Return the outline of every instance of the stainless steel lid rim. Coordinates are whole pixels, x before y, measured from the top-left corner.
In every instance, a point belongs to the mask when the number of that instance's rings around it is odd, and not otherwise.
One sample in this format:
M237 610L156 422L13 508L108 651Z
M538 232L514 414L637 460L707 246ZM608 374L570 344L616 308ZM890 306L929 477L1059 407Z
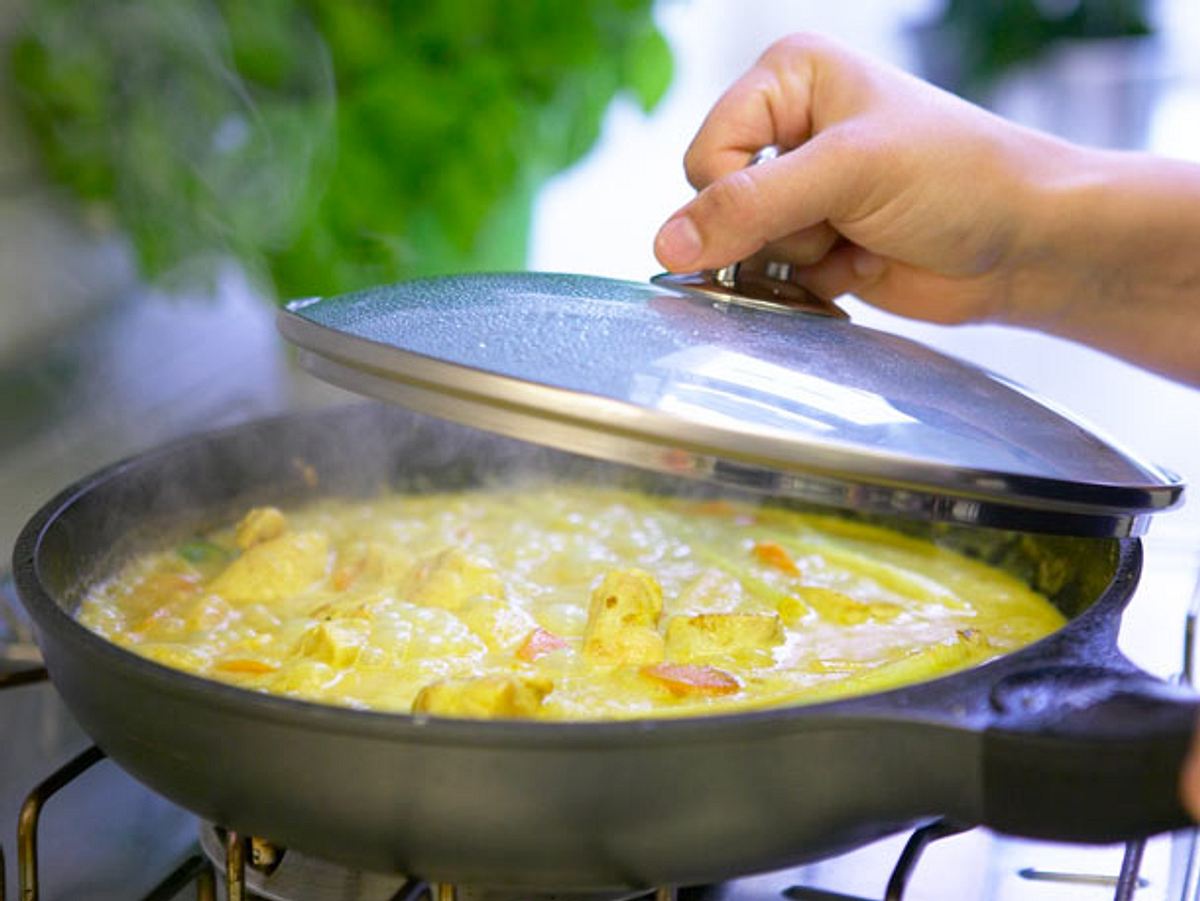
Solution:
M1162 471L1164 478L1175 482L1165 486L1161 482L1127 483L1069 481L981 469L967 474L931 460L902 461L882 451L831 441L823 447L806 448L801 456L787 438L764 431L746 431L772 452L753 454L721 441L722 433L697 422L691 435L682 439L671 433L670 422L640 407L600 397L585 398L590 415L577 414L581 401L565 390L479 371L469 381L455 378L459 369L426 357L375 344L384 358L374 362L368 354L357 360L314 342L301 357L309 370L323 365L320 359L342 366L346 371L361 370L420 389L490 404L502 410L522 411L565 422L603 421L608 431L657 439L664 446L764 467L776 460L796 467L787 471L837 478L848 466L838 455L852 450L866 462L876 461L876 466L855 467L863 482L900 489L947 486L966 499L993 500L1020 496L1030 507L1087 513L1108 509L1112 512L1159 512L1177 504L1185 487L1172 474ZM425 379L387 365L388 356L395 360L402 356L414 360L417 367L431 370ZM503 387L505 400L496 399L501 391L476 390L491 383ZM289 326L283 326L288 337L300 344L302 338ZM924 480L919 476L937 471L942 477Z
M393 369L319 350L288 335L304 348L300 361L310 372L335 385L428 414L570 452L778 497L788 497L831 507L988 527L1101 537L1128 537L1143 534L1149 523L1145 515L1177 504L1182 485L1163 493L1152 486L1091 485L992 472L958 472L920 461L906 463L884 454L858 451L860 467L848 468L836 447L817 448L799 456L784 438L757 435L768 454L753 455L699 426L685 443L674 434L670 422L636 407L603 398L587 398L592 419L607 423L603 432L570 411L580 405L577 399L561 402L562 389L525 383L507 394L507 403L447 381L401 376ZM514 381L483 372L480 382ZM392 348L381 348L383 354L397 353Z

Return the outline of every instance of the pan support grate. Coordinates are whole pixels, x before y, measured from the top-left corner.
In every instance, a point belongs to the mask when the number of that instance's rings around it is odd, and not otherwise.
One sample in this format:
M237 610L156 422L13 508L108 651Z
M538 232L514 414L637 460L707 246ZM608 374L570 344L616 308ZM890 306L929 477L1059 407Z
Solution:
M18 882L21 901L39 901L37 844L38 826L43 807L54 795L106 756L94 745L70 760L32 790L21 807L18 825ZM1133 901L1135 891L1146 883L1138 878L1144 841L1128 844L1119 876L1115 877L1092 874L1058 872L1028 868L1020 873L1025 879L1089 886L1114 885L1114 901ZM883 901L902 901L923 852L933 843L971 828L945 820L937 820L917 829L908 840L889 879ZM216 867L202 854L190 855L145 896L143 901L170 901L190 884L194 884L196 901L216 901ZM224 837L225 864L224 897L227 901L248 901L253 897L247 885L247 862L251 855L250 838L229 830L220 830ZM390 901L463 901L457 887L447 884L430 884L411 881L402 885ZM783 892L791 901L867 901L871 900L794 885ZM639 901L684 901L692 892L665 886L639 897ZM4 855L0 847L0 901L4 901ZM1184 901L1195 899L1194 875L1184 881L1193 893L1179 896ZM0 688L37 681L29 679L0 681ZM1196 838L1192 832L1191 863L1196 866Z

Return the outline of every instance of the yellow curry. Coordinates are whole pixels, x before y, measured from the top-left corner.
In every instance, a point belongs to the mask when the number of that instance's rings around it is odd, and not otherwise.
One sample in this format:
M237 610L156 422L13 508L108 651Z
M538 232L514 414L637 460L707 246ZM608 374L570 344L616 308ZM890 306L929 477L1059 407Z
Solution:
M814 701L883 690L941 675L1016 649L1060 627L1064 618L1047 600L1010 575L928 542L845 520L724 501L700 501L597 488L559 486L384 497L369 501L328 500L286 514L272 507L252 508L238 524L167 550L140 556L90 593L81 607L80 620L111 641L160 663L243 687L347 706L475 718L508 717L569 720L690 715Z

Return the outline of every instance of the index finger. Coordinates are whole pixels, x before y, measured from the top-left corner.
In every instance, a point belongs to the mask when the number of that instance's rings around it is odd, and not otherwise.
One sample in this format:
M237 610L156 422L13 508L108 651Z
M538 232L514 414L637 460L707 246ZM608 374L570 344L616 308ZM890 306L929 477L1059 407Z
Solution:
M746 258L768 244L823 223L843 219L863 192L861 180L868 168L862 160L872 151L852 129L824 132L780 157L752 168L733 171L709 185L665 223L655 238L655 254L669 271L715 268Z
M798 36L779 41L765 52L753 67L725 92L709 112L685 154L684 167L689 181L698 191L731 172L745 167L754 153L767 145L774 144L785 150L798 146L811 136L811 116L812 56L804 49L809 38Z

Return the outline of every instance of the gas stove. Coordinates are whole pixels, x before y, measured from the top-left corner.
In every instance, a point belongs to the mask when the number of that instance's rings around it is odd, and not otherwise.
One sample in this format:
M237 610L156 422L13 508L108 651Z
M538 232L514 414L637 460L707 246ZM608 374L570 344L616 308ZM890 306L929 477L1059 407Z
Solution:
M661 887L648 892L538 894L424 882L398 874L369 873L351 870L201 821L150 793L105 760L103 752L90 745L31 787L20 803L13 867L21 901L56 898L118 899L228 901L580 901L744 901L775 898L797 901L877 901L973 899L1089 899L1191 901L1198 897L1196 833L1188 832L1114 848L1087 848L1014 840L940 820L840 857L801 867L705 886ZM40 698L53 707L43 669L10 670L0 681L3 700ZM10 732L12 745L26 741L30 750L44 744L46 720L30 716L30 733ZM6 790L13 780L5 773Z
M470 886L428 885L401 875L354 872L197 819L139 784L92 747L47 681L10 585L0 584L0 832L5 881L0 879L0 901L5 897L105 901L199 899L416 899L494 901L531 897ZM7 548L35 506L69 481L111 460L182 433L332 399L336 393L294 380L273 329L270 310L242 291L226 290L215 300L116 304L64 336L31 366L0 368L0 382L17 379L19 390L46 392L45 401L29 405L30 417L0 441L0 537ZM1083 847L1018 840L938 821L828 860L706 887L660 887L643 894L564 896L597 900L623 898L740 901L769 898L811 901L1074 899L1157 901L1200 900L1200 850L1191 831L1123 847ZM1166 523L1146 538L1146 570L1122 632L1122 646L1139 664L1160 675L1192 673L1191 656L1183 651L1189 610L1199 566L1200 537ZM295 384L318 395L297 398Z

